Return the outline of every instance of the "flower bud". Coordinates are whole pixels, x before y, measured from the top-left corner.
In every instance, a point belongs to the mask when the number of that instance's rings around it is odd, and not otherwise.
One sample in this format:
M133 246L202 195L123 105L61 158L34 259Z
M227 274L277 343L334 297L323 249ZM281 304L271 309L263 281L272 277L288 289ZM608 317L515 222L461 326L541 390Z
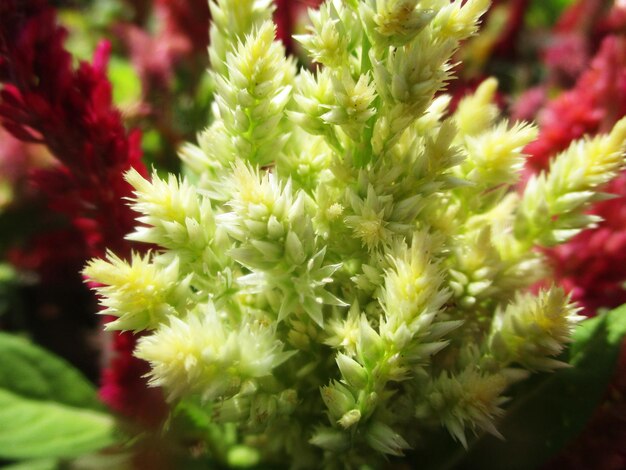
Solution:
M365 387L368 381L368 377L366 369L352 358L342 353L338 353L336 360L342 376L346 383L352 388L357 390Z
M321 392L322 398L334 420L338 420L346 413L354 407L356 403L353 395L347 388L335 380L331 385L322 387Z

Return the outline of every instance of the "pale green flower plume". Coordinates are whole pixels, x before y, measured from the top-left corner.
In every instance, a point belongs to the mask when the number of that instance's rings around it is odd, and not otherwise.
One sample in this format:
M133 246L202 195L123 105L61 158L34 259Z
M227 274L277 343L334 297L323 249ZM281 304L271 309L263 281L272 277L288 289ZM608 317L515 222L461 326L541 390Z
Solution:
M234 395L246 380L266 377L271 374L272 369L290 357L294 351L284 352L282 343L276 338L272 327L267 325L263 318L257 318L251 314L239 328L234 328L221 318L223 312L218 312L210 301L199 306L182 320L172 316L167 323L163 323L155 333L140 339L136 353L137 357L147 360L151 364L150 383L155 386L166 386L169 399L178 398L187 393L199 393L204 400L209 400L226 395Z
M152 246L148 255L90 261L84 274L98 285L104 312L117 318L107 328L143 332L135 354L151 363L150 384L162 387L171 401L198 402L219 426L238 431L239 443L256 447L262 461L270 465L288 462L300 468L338 468L383 462L386 454L427 451L418 447L441 426L465 446L473 434L487 432L498 436L498 419L505 413L509 385L535 371L549 371L563 365L557 360L580 319L566 292L552 286L534 295L528 288L548 275L540 251L533 248L558 244L598 221L584 211L591 202L607 196L597 191L623 168L626 121L619 122L610 134L578 142L556 157L547 173L531 178L522 194L516 192L525 158L522 149L537 136L533 124L502 121L493 100L498 83L488 79L451 114L448 109L449 97L442 93L451 73L451 59L461 40L475 34L488 0L329 0L312 13L308 33L297 37L318 68L298 71L274 37L271 1L221 0L212 2L211 75L216 91L212 120L195 143L181 149L186 176L144 179L134 171L126 175L135 192L130 204L138 213L138 226L128 238Z

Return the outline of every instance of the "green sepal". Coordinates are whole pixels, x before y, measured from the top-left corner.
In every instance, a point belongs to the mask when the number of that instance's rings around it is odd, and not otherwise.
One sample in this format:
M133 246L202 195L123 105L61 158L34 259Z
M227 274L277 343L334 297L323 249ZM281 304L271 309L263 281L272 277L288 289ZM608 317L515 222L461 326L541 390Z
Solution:
M5 470L57 470L59 467L59 462L55 459L37 459L33 460L29 460L21 461L1 467Z

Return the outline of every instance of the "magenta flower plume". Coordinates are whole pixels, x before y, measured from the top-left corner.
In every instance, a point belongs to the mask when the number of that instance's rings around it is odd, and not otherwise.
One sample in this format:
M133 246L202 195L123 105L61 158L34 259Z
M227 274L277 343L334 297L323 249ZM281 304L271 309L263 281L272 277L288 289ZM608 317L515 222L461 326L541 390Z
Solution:
M106 76L109 45L103 42L96 52L93 63L81 63L75 71L72 67L70 54L62 46L67 32L56 25L54 10L42 6L38 8L32 6L41 2L31 2L29 6L15 6L18 2L11 0L0 5L0 80L4 83L1 94L0 117L5 128L22 141L44 143L60 163L55 168L38 172L35 177L38 186L48 195L52 208L67 215L84 234L94 255L102 255L105 246L121 253L128 253L128 244L123 237L133 226L133 213L118 201L131 194L129 185L123 180L123 173L132 167L145 174L145 168L141 162L140 137L137 132L126 134L119 111L112 104L111 86Z
M153 7L157 26L156 32L151 34L136 24L126 23L117 26L116 31L127 45L133 65L141 78L144 96L154 93L162 94L167 92L173 84L175 66L187 62L192 62L200 56L205 57L208 43L209 21L210 16L208 2L204 0L156 0Z
M87 246L85 256L103 256L106 247L123 256L130 253L130 244L123 237L134 227L134 214L124 203L124 198L131 195L131 189L122 176L131 167L145 175L147 170L141 161L140 136L138 132L127 132L123 125L121 115L112 102L111 86L105 74L110 45L103 43L98 47L92 63L81 62L75 70L72 66L72 56L63 48L67 32L57 25L55 12L42 1L6 0L0 3L0 82L3 86L0 95L0 119L4 128L21 141L44 144L58 161L56 167L36 172L33 177L38 188L47 196L51 209L66 216L82 235ZM119 353L121 357L113 360L112 365L123 369L104 373L103 399L117 410L140 420L152 420L160 414L154 409L144 409L145 396L155 394L154 390L148 391L141 376L147 370L142 362L132 357L128 342L134 342L133 337L121 338L114 339L113 354ZM110 389L124 387L124 393L109 393ZM123 378L118 384L106 383Z
M549 70L550 80L561 86L570 87L589 66L589 62L599 50L604 39L611 34L622 34L626 25L626 6L621 2L615 2L611 0L578 0L565 10L559 19L544 51L544 61Z

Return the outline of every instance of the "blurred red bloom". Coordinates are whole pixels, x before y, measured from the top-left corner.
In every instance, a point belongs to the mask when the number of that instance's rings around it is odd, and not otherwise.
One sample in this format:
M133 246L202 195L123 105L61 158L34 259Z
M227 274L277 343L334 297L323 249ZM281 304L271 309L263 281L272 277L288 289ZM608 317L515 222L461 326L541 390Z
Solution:
M549 103L538 115L540 130L538 139L526 147L529 169L534 172L546 169L552 156L565 149L575 139L609 130L618 119L626 114L626 39L612 36L606 38L588 70L583 73L574 88L565 92ZM591 212L604 218L597 228L583 232L568 243L547 251L557 280L572 292L573 298L583 306L588 314L592 314L602 307L611 308L626 302L626 290L622 287L626 279L626 206L623 198L626 194L626 174L622 174L605 188L606 192L617 195L617 198L595 204Z
M306 13L307 8L317 8L322 2L322 0L275 0L276 8L274 15L274 21L277 27L277 36L284 44L288 53L293 53L295 44L292 36L297 33L298 26L302 21L303 17Z
M155 91L161 92L170 88L174 75L174 66L185 60L191 60L193 54L205 56L208 43L209 25L209 9L207 0L154 0L154 14L157 21L157 30L152 34L134 24L126 23L118 25L116 29L128 47L133 64L141 78L144 92L146 96Z
M47 197L51 209L66 216L81 234L87 249L83 256L102 256L107 248L122 256L130 253L130 244L123 238L135 226L134 214L123 202L133 191L122 175L131 167L145 175L147 170L141 161L140 136L138 132L126 132L120 113L113 105L111 87L106 75L109 47L107 42L98 47L92 63L81 62L74 70L71 56L64 48L65 30L57 25L55 12L42 1L5 0L0 5L0 82L4 85L0 94L0 119L6 130L22 141L44 144L58 161L58 165L35 172L33 176L36 185ZM162 401L159 391L147 388L142 375L146 370L146 365L131 355L135 338L129 334L121 334L114 339L111 368L103 374L102 397L110 406L140 421L153 423L163 416L158 407L150 406L156 401ZM72 237L55 242L73 244Z

